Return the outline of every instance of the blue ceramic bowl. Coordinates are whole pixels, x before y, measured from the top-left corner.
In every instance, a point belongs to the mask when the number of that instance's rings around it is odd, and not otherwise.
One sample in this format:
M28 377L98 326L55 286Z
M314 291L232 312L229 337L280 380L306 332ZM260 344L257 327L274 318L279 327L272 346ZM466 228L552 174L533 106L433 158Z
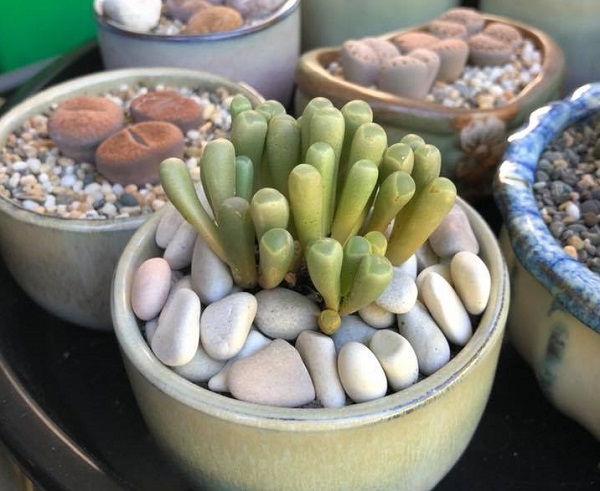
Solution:
M534 111L525 125L509 137L509 143L494 184L494 196L503 216L504 226L501 235L501 246L507 260L511 277L512 296L508 322L508 332L512 343L534 370L542 389L554 405L600 438L600 275L591 271L583 264L567 255L546 226L538 209L532 188L540 156L550 141L562 133L565 128L600 111L600 83L583 85L563 100L553 102Z

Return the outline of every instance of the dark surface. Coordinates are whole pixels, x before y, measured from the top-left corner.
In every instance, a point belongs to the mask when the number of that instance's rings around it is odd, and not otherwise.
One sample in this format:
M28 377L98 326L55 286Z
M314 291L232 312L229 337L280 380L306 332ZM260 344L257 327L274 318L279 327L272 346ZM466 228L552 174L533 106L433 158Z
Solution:
M182 479L167 463L156 447L140 415L127 380L114 334L95 332L64 323L36 307L13 281L3 262L0 263L0 435L30 478L46 491L110 491L115 490L166 491L183 491L187 488ZM502 350L494 387L486 410L472 442L458 463L435 490L498 490L504 491L555 490L600 490L600 443L575 423L560 414L544 399L531 372L508 343ZM98 50L92 42L54 64L25 86L8 95L8 104L12 105L42 87L101 68ZM497 231L499 215L492 201L479 203L478 209Z

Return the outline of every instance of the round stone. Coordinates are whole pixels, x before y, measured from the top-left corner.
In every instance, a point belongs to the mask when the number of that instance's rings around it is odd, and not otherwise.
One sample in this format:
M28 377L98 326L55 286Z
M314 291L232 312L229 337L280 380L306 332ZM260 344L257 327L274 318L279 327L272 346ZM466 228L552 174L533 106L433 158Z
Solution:
M364 344L356 342L349 342L343 346L338 355L337 363L339 376L343 387L347 395L356 403L365 402L383 397L387 391L387 381L385 373L375 354Z
M132 282L131 299L132 308L137 317L143 320L150 320L158 315L166 302L171 286L171 269L167 261L160 257L156 257L144 261L135 272Z

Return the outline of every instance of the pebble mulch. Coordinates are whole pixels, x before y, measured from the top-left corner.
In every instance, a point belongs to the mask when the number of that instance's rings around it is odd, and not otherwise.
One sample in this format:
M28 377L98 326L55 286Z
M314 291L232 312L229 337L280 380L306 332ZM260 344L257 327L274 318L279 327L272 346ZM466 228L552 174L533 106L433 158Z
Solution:
M562 246L567 254L583 263L593 272L600 274L600 154L594 149L600 135L600 114L581 122L567 128L545 148L540 158L533 188L535 198L541 214L551 233Z
M530 40L525 39L521 45L517 48L510 62L500 66L490 66L482 67L467 65L461 77L451 83L437 81L426 97L425 101L443 105L447 107L467 109L490 109L504 106L517 96L541 71L542 57L541 53ZM328 66L328 71L336 76L344 77L339 63L335 62Z
M4 145L0 150L0 196L8 199L25 209L45 215L74 219L106 219L131 217L154 212L165 204L166 198L160 185L148 185L144 186L113 184L98 172L94 165L64 157L48 136L47 122L50 112L56 108L56 103L48 113L35 115L28 119L16 131L9 135ZM224 136L228 133L231 123L228 105L230 94L224 89L218 89L213 92L188 88L173 88L166 86L147 87L139 85L122 87L105 95L124 109L126 121L130 121L129 105L134 98L153 90L175 90L199 103L203 109L203 122L198 129L188 131L185 137L185 157L193 177L199 179L197 161L205 144L212 139Z

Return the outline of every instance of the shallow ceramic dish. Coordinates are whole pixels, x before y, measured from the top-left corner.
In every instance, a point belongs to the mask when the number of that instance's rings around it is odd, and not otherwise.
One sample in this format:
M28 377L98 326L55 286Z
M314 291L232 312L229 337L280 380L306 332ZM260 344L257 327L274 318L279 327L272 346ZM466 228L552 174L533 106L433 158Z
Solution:
M112 308L115 330L130 382L145 420L165 453L196 489L293 490L358 490L387 489L416 491L430 489L451 469L465 449L475 431L489 396L501 347L508 306L509 285L505 263L494 235L485 222L474 210L459 199L468 215L481 247L481 255L491 272L492 286L490 301L471 340L452 360L434 374L404 390L377 400L336 409L275 408L238 401L194 385L160 363L152 353L140 331L140 326L130 307L131 277L143 260L160 254L153 239L160 215L154 216L139 229L128 244L117 266L112 293Z
M173 35L162 35L125 30L118 25L107 21L96 8L95 15L100 52L105 67L111 69L137 67L174 67L200 70L223 76L232 80L244 82L253 87L267 99L275 99L287 105L292 98L294 85L294 71L300 52L300 0L286 0L275 12L259 23L228 32L193 36Z
M504 159L499 168L495 185L495 197L503 215L505 227L502 233L502 249L506 256L511 276L512 294L508 328L512 342L537 375L541 388L555 406L590 430L596 437L600 439L600 276L566 254L561 246L554 238L541 218L532 189L539 158L546 145L568 126L600 110L600 84L589 84L581 87L568 97L545 106L532 113L527 125L512 135Z
M396 96L392 94L351 83L333 75L327 69L330 63L339 57L340 47L327 47L306 52L300 57L296 74L297 88L295 98L295 110L298 115L309 100L316 96L323 96L331 100L336 107L341 107L352 99L365 99L373 108L374 120L385 128L391 141L397 141L406 133L417 133L430 143L438 147L443 154L442 173L453 180L462 196L472 201L491 194L493 176L504 150L506 137L536 108L553 99L559 97L563 82L565 61L562 49L548 36L539 30L503 17L484 15L487 23L494 21L508 24L518 29L524 37L530 38L542 54L542 71L519 94L503 107L492 109L473 109L451 108L439 104ZM390 39L403 32L423 30L423 25L415 28L384 34L380 38Z
M21 288L38 304L48 311L69 322L91 328L108 329L112 327L109 298L112 275L119 256L133 233L145 220L147 216L101 220L71 219L46 216L27 210L0 196L0 252L7 267ZM139 83L202 88L209 90L224 87L232 94L241 92L256 104L262 99L254 91L224 78L202 72L179 69L164 70L148 68L108 71L73 79L45 90L14 107L0 118L0 147L4 146L7 138L29 118L47 111L52 104L80 95L102 94L125 85Z

